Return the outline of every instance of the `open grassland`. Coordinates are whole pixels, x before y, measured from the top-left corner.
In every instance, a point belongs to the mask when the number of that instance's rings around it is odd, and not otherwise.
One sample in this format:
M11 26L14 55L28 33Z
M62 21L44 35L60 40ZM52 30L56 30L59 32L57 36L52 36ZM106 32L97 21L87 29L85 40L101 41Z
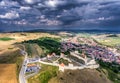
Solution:
M97 43L107 46L113 47L119 45L120 45L120 34L113 35L107 34L102 34L104 35L100 34L102 35L93 35L91 36Z
M78 33L80 34L76 34L81 37L88 38L93 35L95 34L83 33Z
M0 83L19 83L17 82L16 69L16 65L14 64L0 64Z
M59 67L45 65L41 65L42 68L39 73L35 76L28 79L28 83L48 83L49 80L54 77L57 76L58 68Z
M0 42L0 50L3 50L8 48L12 45L16 43L20 43L24 41L37 39L43 37L52 37L59 38L59 36L54 35L47 33L11 33L13 34L9 33L0 33L0 39L1 37ZM3 40L5 41L2 41ZM11 41L8 41L9 40Z
M110 38L100 39L95 39L100 43L104 45L111 46L113 46L120 45L120 37L108 37Z

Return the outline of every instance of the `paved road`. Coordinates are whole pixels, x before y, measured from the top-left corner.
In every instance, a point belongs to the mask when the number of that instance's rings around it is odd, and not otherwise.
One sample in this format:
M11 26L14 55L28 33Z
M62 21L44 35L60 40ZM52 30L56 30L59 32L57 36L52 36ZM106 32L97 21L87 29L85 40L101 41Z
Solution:
M25 74L27 66L27 52L25 52L25 51L21 49L22 53L24 53L25 58L24 59L21 69L19 75L19 83L27 83L26 79L25 78Z

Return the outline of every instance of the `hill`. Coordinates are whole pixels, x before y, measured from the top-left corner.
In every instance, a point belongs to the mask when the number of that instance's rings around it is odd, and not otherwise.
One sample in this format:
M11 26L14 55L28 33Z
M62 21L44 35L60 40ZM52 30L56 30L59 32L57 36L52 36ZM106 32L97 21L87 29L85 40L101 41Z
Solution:
M83 70L66 70L63 74L61 71L57 77L53 78L48 82L50 83L113 83L108 79L107 78L103 73L101 73L98 71L94 69L85 69Z

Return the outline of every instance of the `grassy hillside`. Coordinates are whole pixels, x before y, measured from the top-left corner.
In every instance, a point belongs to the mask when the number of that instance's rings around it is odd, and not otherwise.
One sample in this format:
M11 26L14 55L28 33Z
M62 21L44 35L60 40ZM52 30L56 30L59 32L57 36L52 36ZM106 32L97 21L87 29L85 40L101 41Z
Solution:
M38 74L35 76L28 79L28 83L114 83L107 78L108 74L106 74L107 72L107 70L97 69L98 70L94 69L90 69L76 70L65 70L65 72L58 72L58 68L57 67L45 65L41 65L42 69L40 70L39 74ZM116 83L120 83L118 82L113 82ZM115 76L114 74L113 77Z
M18 75L22 65L23 59L24 59L22 55L21 54L19 49L13 48L15 49L9 49L9 51L7 51L1 54L0 57L0 64L16 64L16 68L18 69L15 69L17 74L18 77Z
M48 81L52 78L57 76L58 68L59 67L45 65L41 65L42 69L40 71L38 75L37 73L37 75L33 77L28 79L28 83L48 83Z
M9 49L9 51L7 51L0 55L0 63L16 63L17 61L21 56L20 50L18 49L16 49L12 50L14 49ZM11 51L10 52L10 50L11 50Z
M115 63L112 63L104 62L100 60L100 61L97 62L100 64L100 68L97 70L104 73L109 79L115 83L120 83L120 65Z
M82 70L66 70L64 73L60 72L57 77L53 78L48 82L51 83L113 83L109 80L108 80L104 74L97 71L98 70L92 69L94 70L90 69L84 69Z
M43 49L45 54L51 53L54 52L58 54L60 53L60 48L59 50L60 45L60 41L59 43L60 39L58 38L54 38L46 37L42 37L44 38L40 38L36 40L33 40L25 41L22 43L36 44L37 44Z
M39 44L32 43L34 44L27 43L23 44L25 45L26 51L27 52L29 57L37 57L42 55L43 53L43 51L41 47L39 46L37 45Z

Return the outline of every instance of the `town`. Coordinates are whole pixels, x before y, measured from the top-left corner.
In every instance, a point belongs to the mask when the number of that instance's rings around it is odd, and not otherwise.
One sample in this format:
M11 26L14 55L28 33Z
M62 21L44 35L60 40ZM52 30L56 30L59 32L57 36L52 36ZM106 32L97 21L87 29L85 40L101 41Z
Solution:
M60 45L58 49L61 52L57 53L56 53L53 51L41 57L39 57L39 55L36 57L29 57L27 52L26 51L21 49L21 53L25 56L24 62L21 69L19 76L19 82L22 83L27 83L27 79L35 75L42 69L41 65L43 64L47 65L56 66L59 68L59 71L64 72L64 71L69 69L69 70L86 69L86 68L93 69L99 68L99 65L97 61L102 60L103 62L107 62L111 63L114 62L118 64L120 64L120 55L117 51L117 50L112 48L100 45L92 39L89 39L78 36L80 35L71 36L71 35L64 38L60 39ZM29 42L33 42L35 41L31 41ZM28 44L28 41L27 42Z

